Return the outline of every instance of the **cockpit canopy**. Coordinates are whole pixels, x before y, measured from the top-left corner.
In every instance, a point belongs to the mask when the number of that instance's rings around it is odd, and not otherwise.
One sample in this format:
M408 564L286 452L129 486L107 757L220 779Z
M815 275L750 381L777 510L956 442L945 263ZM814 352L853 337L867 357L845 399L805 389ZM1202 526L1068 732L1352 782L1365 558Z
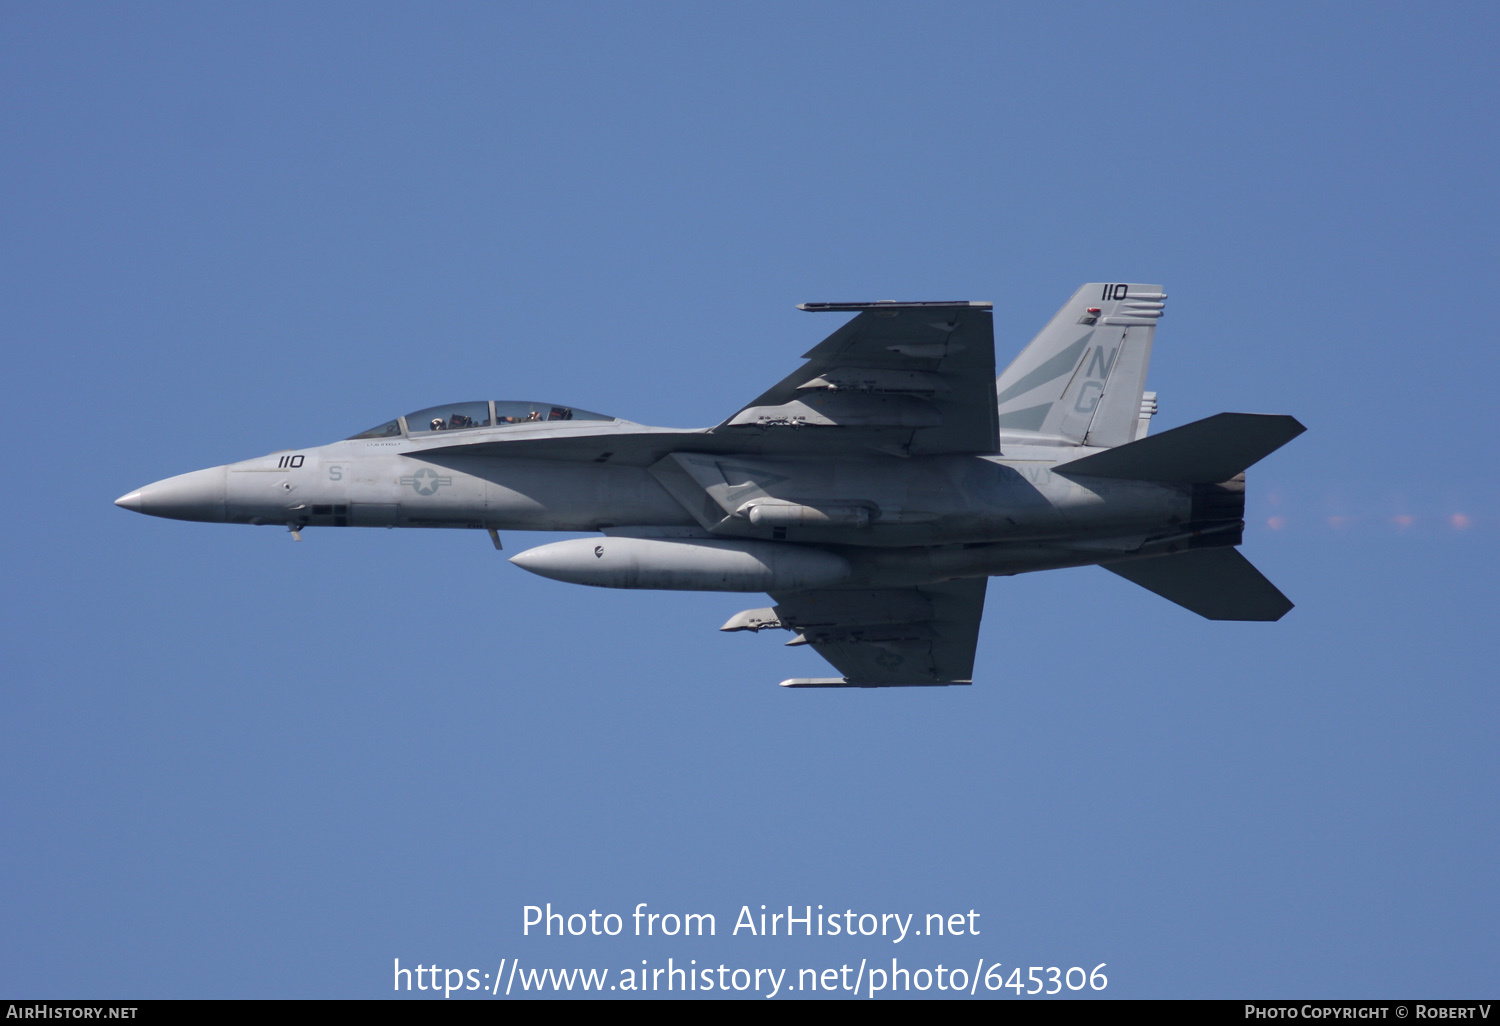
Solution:
M399 437L405 432L408 436L419 437L435 431L447 431L548 421L581 420L611 421L615 418L579 409L549 404L518 401L473 401L434 407L412 413L403 418L397 418L355 435L351 439Z

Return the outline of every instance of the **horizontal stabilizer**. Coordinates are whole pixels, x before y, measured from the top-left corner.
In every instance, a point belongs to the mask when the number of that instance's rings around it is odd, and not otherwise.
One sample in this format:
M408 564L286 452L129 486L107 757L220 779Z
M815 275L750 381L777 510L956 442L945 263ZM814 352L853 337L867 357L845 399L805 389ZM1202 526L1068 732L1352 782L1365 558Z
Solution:
M1247 621L1277 621L1294 605L1235 548L1218 547L1191 550L1181 553L1140 560L1105 565L1105 569L1210 620Z
M1055 468L1061 474L1189 484L1207 484L1228 480L1307 430L1292 416L1236 413L1223 413L1079 459Z

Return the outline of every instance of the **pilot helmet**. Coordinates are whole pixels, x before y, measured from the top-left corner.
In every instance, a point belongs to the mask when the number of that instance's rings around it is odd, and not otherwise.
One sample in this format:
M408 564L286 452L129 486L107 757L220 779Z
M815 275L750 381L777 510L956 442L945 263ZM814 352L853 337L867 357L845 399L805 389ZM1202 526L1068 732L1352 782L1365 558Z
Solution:
M430 424L430 430L442 430L446 427L443 418L439 417L433 419Z

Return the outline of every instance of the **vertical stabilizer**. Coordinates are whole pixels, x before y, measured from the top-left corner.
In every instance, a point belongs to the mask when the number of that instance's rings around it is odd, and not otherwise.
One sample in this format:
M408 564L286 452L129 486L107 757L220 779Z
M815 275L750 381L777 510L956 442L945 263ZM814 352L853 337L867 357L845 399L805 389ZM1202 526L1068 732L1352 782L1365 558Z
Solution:
M1076 444L1105 447L1119 446L1137 437L1156 321L1162 314L1166 297L1159 285L1123 283L1092 283L1082 286L996 381L1001 432L1025 432L1061 437Z

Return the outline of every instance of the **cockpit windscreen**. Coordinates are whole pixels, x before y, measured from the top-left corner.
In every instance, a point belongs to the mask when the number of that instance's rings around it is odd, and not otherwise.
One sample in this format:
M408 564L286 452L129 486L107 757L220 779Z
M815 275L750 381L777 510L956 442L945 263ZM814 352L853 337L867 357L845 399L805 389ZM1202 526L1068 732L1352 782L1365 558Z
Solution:
M579 409L551 404L519 401L476 401L434 407L409 414L405 417L407 434L417 436L438 431L464 430L474 428L543 422L577 420L610 421L612 417ZM395 437L402 435L400 417L353 436L350 440Z
M546 421L573 420L614 420L612 417L573 408L541 403L514 401L496 401L494 405L496 410L496 421L498 425Z
M399 419L393 419L363 432L350 436L350 440L395 437L401 437L401 428Z
M456 430L490 426L489 402L477 401L436 407L408 414L406 418L408 431L412 435L433 431Z

